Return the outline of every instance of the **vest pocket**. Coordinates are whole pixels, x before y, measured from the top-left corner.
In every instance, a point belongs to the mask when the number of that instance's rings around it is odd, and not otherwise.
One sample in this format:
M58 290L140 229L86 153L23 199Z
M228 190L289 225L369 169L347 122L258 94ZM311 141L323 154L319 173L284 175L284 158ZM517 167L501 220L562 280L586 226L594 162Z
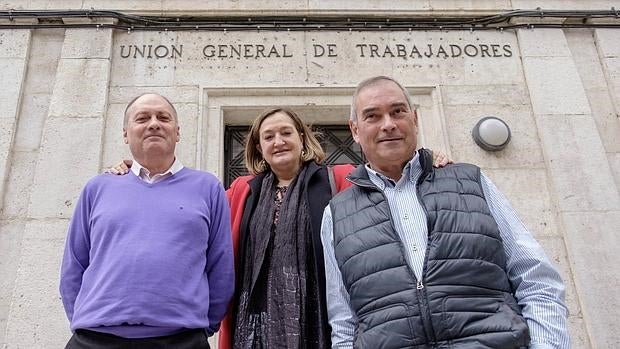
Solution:
M413 331L409 320L410 314L408 314L407 307L403 304L390 304L358 315L358 328L356 329L356 347L364 348L377 347L400 347L410 345L416 342L413 336ZM370 345L372 342L372 346L358 346L357 344L364 345Z
M498 295L451 295L444 298L442 304L442 324L445 331L438 335L438 339L442 340L455 339L483 334L499 332L512 332L515 321L515 317L520 317L507 303L503 294Z
M360 325L364 323L366 331L370 330L376 326L385 325L389 326L389 322L393 321L397 321L404 318L407 318L406 306L402 304L391 304L375 309L371 310L359 315L359 319Z

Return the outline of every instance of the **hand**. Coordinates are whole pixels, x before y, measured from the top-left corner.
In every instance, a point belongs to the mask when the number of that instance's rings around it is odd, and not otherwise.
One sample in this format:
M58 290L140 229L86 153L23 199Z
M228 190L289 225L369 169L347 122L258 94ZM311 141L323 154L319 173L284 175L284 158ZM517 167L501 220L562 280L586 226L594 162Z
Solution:
M117 175L124 175L128 173L129 169L132 165L133 164L133 160L129 160L125 159L120 162L112 167L106 169L102 172L105 173Z
M440 168L440 167L444 167L449 164L453 163L453 160L450 158L444 153L440 151L432 151L433 159L433 167Z

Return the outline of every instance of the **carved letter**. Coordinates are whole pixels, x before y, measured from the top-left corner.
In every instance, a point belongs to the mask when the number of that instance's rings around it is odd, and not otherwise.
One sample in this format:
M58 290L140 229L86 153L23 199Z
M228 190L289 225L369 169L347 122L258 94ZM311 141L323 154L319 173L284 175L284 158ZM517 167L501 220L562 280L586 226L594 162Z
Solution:
M397 54L398 57L406 58L407 56L406 49L405 45L401 44L396 44Z
M272 54L274 54L274 56L279 58L280 56L279 51L278 53L277 49L275 45L272 45L271 49L268 55L268 57L271 57Z
M166 46L162 45L159 45L155 48L154 53L157 58L163 58L169 55L169 50Z
M422 56L415 45L412 48L410 55L408 55L412 58L416 58L414 56L414 54L417 55L417 58L422 58Z
M464 47L464 52L466 55L470 57L474 57L478 55L478 48L475 46L471 44L469 44ZM472 51L473 49L473 53Z
M264 51L265 50L265 46L261 44L257 44L256 47L256 56L254 57L258 58L260 54L263 58L266 58Z
M511 46L507 44L503 46L503 49L505 52L504 56L507 57L511 57L512 55Z
M144 56L144 52L146 48L146 44L145 46L144 44L142 50L139 50L137 45L134 45L134 55L133 57L134 59L138 57L136 56L139 55L143 58Z
M447 53L443 47L444 46L440 45L437 53L437 57L439 58L439 57L442 53L444 57L443 57L444 59L448 58L448 54Z
M244 47L244 57L247 58L252 58L251 49L253 45L249 44L245 44Z
M484 44L481 44L480 47L481 57L485 57L485 55L491 57L491 55L489 53L489 46Z
M499 52L500 45L496 44L492 44L491 47L493 53L493 57L500 57L502 56Z
M371 54L370 56L374 58L376 55L376 57L380 57L378 53L378 45L374 44L370 44L369 46L370 48Z
M211 45L205 45L203 49L203 53L204 57L209 58L213 58L215 55L215 46Z
M433 55L432 48L432 44L431 44L426 45L428 46L428 51L424 53L424 57L425 55L428 59L429 58Z
M328 50L328 57L337 57L336 48L336 44L327 44Z
M322 57L325 53L325 49L322 45L318 44L313 44L314 52L314 57Z
M459 57L462 53L462 49L457 45L451 44L450 47L451 53L451 57ZM456 54L455 49L458 50Z
M172 51L171 59L172 58L182 58L182 53L183 45L180 45L178 50L175 45L171 45Z
M223 45L222 44L218 45L218 57L221 58L226 58L227 56L225 49L227 48L227 45Z
M294 56L291 54L287 53L287 46L286 44L282 44L283 50L283 56L284 58L288 58Z
M177 47L173 45L169 47L173 48L172 49L172 56L171 54L170 58L175 58L179 57L179 58L183 57L183 45L179 45L179 46L178 50Z
M230 45L231 55L230 53L230 58L237 57L235 58L240 59L241 57L241 46L240 44L238 45Z
M127 54L125 55L124 53L125 49L125 45L121 45L120 48L121 49L120 54L121 58L128 58L130 56L131 52L131 45L128 46Z
M384 51L383 55L381 56L384 58L389 54L392 58L395 57L390 48L389 45L386 45Z
M365 57L364 48L367 47L367 44L356 44L355 46L359 48L360 48L360 57L364 58Z

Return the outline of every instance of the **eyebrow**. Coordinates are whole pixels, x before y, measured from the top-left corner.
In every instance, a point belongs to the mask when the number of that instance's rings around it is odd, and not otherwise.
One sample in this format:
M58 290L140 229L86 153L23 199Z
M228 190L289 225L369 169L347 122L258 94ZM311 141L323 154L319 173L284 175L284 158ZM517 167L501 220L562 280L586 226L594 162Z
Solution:
M293 130L296 128L290 125L286 125L284 126L273 128L268 128L262 131L259 132L261 133L274 132L277 130Z
M153 110L146 108L148 109L144 109L140 110L141 109L136 110L135 114L136 116L145 114L149 114L153 113ZM156 113L158 115L164 115L171 116L171 118L174 114L164 110L157 110Z
M379 109L376 107L368 107L370 108L366 108L361 111L362 115L364 115L375 111Z
M396 102L398 103L393 103L391 106L392 108L397 107L407 107L405 108L409 109L409 107L407 103L403 102Z
M408 109L410 109L407 103L403 102L397 102L390 104L389 108L401 107L405 107ZM366 115L365 114L377 111L380 108L376 107L370 107L362 110L362 115Z

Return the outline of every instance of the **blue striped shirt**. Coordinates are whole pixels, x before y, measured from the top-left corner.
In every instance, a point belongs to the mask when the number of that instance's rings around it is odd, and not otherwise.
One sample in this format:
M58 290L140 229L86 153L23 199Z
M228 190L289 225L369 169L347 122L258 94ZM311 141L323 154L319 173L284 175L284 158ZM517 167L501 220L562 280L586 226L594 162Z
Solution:
M498 225L507 257L507 273L530 330L531 341L530 348L534 349L559 348L565 349L570 347L567 325L568 310L564 302L564 285L558 273L545 254L543 250L517 216L505 197L483 173L481 177L482 187L492 215ZM395 228L405 247L407 261L417 278L421 279L428 235L425 214L416 194L416 183L422 171L417 154L405 167L399 181L395 182L366 166L371 181L384 192L388 202ZM321 236L324 250L326 277L327 302L329 322L332 328L332 348L352 348L357 318L349 304L349 295L344 285L334 254L331 210L329 206L324 211Z

